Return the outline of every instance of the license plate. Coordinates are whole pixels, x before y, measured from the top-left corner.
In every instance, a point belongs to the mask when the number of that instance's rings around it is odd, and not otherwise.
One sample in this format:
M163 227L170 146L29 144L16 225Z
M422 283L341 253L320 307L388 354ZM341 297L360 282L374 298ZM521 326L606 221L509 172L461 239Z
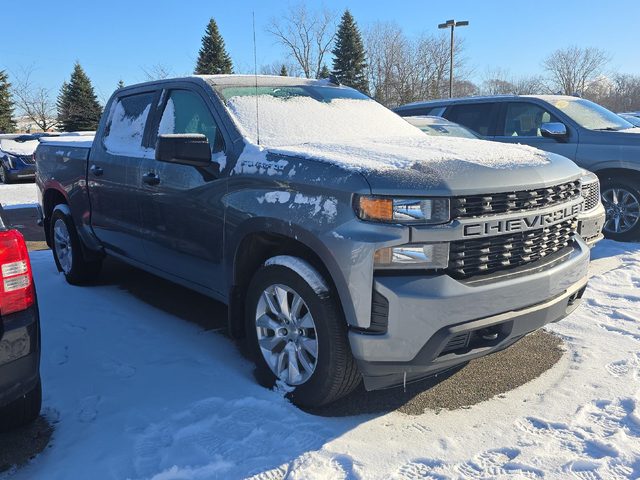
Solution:
M591 219L579 222L578 232L582 238L589 238L598 235L600 232L602 227L599 224L599 219Z

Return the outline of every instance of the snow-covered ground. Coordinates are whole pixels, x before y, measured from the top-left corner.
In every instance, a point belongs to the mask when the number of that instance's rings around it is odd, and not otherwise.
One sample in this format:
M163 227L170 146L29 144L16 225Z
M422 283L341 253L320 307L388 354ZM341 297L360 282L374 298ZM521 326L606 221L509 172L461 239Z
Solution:
M231 340L153 308L114 286L72 288L56 272L50 252L31 253L42 316L43 346L42 368L45 412L56 424L51 447L14 475L19 479L115 478L196 479L310 479L577 478L588 479L639 478L640 465L640 245L603 241L593 252L599 263L618 267L592 277L584 303L574 315L549 329L563 337L569 350L556 366L529 384L471 408L410 416L398 413L342 418L323 418L304 413L286 401L281 394L258 387L252 376L252 365L240 356Z
M31 206L37 203L38 199L37 194L37 188L35 183L29 182L30 183L6 184L0 184L0 204L6 208L14 208L22 206Z

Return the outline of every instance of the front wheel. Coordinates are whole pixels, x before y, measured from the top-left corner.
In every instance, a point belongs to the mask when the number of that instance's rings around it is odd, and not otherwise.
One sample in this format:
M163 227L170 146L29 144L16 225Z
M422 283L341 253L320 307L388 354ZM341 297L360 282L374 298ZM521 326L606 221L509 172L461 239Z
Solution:
M361 378L348 344L345 321L337 294L314 268L302 259L288 256L279 256L269 260L258 271L252 280L247 293L246 326L251 353L256 365L256 376L260 384L271 389L279 379L293 389L288 396L294 404L306 407L315 407L329 403L351 392L359 383Z
M640 240L640 182L620 177L608 178L602 182L601 193L602 201L606 211L606 219L603 230L604 235L608 238L620 241Z
M55 207L50 222L50 231L51 245L57 268L65 277L68 283L74 285L80 285L95 279L100 273L102 266L102 260L92 261L86 261L83 255L81 241L76 230L75 225L68 206L63 204Z
M8 172L5 166L0 164L0 183L5 184L10 184L11 182Z

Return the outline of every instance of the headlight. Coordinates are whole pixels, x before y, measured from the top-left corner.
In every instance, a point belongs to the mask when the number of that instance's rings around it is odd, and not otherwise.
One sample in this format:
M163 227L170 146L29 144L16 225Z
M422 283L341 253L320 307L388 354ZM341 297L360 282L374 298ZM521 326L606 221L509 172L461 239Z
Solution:
M430 244L411 244L394 247L384 248L376 251L374 259L374 268L379 269L442 269L448 267L449 251L449 243L432 243Z
M446 198L395 198L364 196L356 196L354 205L356 213L360 219L368 221L408 224L440 224L447 223L450 218L450 201Z

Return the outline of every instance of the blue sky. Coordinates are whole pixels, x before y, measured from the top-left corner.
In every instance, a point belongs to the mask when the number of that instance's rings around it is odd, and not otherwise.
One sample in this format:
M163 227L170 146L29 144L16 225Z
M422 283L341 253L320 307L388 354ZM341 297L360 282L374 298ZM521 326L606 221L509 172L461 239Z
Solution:
M3 39L0 43L0 69L13 70L36 63L36 81L57 92L63 80L68 79L76 58L80 61L102 97L109 96L120 77L128 85L145 79L140 67L163 63L171 66L176 74L191 73L208 18L215 17L234 62L248 68L253 65L252 11L256 14L258 62L266 64L283 58L283 51L263 29L270 17L279 15L290 1L203 1L117 0L94 2L82 1L46 2L38 0L26 2L4 0L3 5ZM639 47L632 31L623 37L616 31L627 28L626 21L640 19L640 2L633 0L606 2L589 0L564 2L550 1L526 2L447 1L327 0L325 5L340 12L348 7L361 26L380 20L395 20L408 35L426 30L435 31L438 24L452 18L470 21L470 26L456 31L467 40L467 54L478 75L489 65L507 68L514 74L538 74L540 61L553 49L569 45L596 46L615 55L611 67L625 73L640 74ZM308 1L310 7L320 4Z

